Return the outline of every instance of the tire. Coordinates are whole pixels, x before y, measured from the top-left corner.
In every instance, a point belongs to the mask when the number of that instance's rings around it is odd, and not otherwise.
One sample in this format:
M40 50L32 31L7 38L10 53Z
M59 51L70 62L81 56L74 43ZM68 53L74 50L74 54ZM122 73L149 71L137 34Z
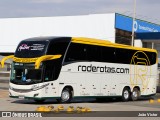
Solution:
M138 99L140 96L140 91L136 88L134 88L131 95L131 100L134 101L138 100Z
M70 89L68 88L66 88L62 91L61 96L60 102L63 103L69 103L72 99L72 93Z
M130 98L131 94L130 96L130 92L129 88L124 88L122 92L122 101L127 102Z

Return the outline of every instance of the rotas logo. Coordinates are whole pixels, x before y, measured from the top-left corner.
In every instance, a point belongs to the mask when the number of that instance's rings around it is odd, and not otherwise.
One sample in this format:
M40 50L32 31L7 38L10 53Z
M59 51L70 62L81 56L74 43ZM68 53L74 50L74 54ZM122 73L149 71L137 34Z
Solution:
M150 60L149 59L146 53L142 51L137 51L132 57L130 65L130 82L132 87L139 85L142 85L141 91L145 90L147 87L149 83L151 72Z
M18 51L25 50L29 50L30 46L29 46L26 44L21 44L23 45L19 46Z

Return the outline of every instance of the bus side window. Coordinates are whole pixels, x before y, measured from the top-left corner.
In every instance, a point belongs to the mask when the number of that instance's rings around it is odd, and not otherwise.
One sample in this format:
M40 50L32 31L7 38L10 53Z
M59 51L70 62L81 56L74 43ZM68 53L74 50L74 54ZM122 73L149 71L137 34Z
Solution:
M68 44L68 42L64 42L58 41L60 42L55 42L51 43L49 47L47 55L48 54L54 55L59 54L64 55L65 52L67 48Z
M45 79L44 77L45 81L52 80L52 73L53 71L49 69L48 68L45 72Z
M102 47L101 50L101 60L102 62L106 62L115 63L115 48L109 47Z
M50 81L55 80L55 77L54 77L56 73L55 72L55 65L54 67L55 63L52 61L47 61L49 62L44 62L45 66L46 70L45 68L44 77L45 82L46 81Z
M102 62L101 61L101 47L100 46L92 45L87 45L87 57L88 61Z
M131 60L132 57L130 57L129 52L129 50L128 49L116 48L116 63L129 64Z
M68 51L66 55L65 62L81 61L86 61L87 60L86 57L86 52L87 48L86 50L86 45L82 44L71 43L71 45L69 47Z
M150 65L156 64L156 60L157 56L156 53L152 52L146 52L147 55L150 62Z

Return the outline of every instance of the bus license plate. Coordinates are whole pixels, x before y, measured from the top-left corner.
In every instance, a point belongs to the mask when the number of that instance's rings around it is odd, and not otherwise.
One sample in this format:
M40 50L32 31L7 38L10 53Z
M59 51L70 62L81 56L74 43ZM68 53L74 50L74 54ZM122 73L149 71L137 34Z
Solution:
M19 99L24 99L26 97L23 96L19 96Z

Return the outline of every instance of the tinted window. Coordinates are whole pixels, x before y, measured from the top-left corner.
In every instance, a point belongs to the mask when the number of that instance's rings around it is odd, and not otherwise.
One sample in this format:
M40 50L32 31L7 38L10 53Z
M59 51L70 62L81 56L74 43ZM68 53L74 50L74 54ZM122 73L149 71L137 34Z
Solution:
M142 53L142 51L132 50L128 49L116 48L116 63L128 64L132 64L145 65L152 65L156 63L156 53L143 51Z
M50 61L44 62L44 69L45 67L44 76L44 81L49 81L56 80L58 77L60 72L61 66L60 64L59 66L59 61L55 60Z
M88 62L87 57L87 51L86 53L87 48L85 47L88 47L84 44L81 44L71 43L66 56L65 62L78 61L86 61L87 60Z
M72 43L71 44L68 50L66 57L65 62L82 61L93 61L97 62L101 61L101 47L93 45L82 44Z
M48 49L48 53L46 54L51 55L55 55L60 54L62 55L61 58L49 61L44 62L45 70L44 79L45 81L56 80L59 76L62 65L63 58L69 43L70 42L55 41L57 42L52 42L49 47Z
M128 49L116 48L116 54L115 55L116 59L116 63L130 64L132 57L136 51L130 50Z
M24 58L30 58L39 57L45 54L46 52L47 47L48 45L48 41L22 41L18 46L15 53L15 57Z
M87 59L90 61L100 62L101 60L101 47L100 46L92 45L87 45L86 49L87 47Z
M109 47L101 47L101 54L102 54L101 58L102 62L109 62L114 63L115 61L115 48Z
M50 55L54 55L59 54L64 55L64 53L65 53L68 46L69 42L65 42L58 41L50 43L50 45L49 45L47 54Z
M147 54L150 59L150 64L152 65L156 63L157 58L157 54L152 52L147 52Z
M141 61L142 59L140 58L146 58L146 54L148 56L150 64L147 65L152 65L156 63L156 53L150 52L143 52L141 51L137 52L137 50L133 50L120 48L109 47L92 45L82 44L75 43L71 43L71 44L68 50L66 57L65 62L78 61L87 61L104 62L114 63L127 64L136 64L131 61L132 59L132 57L135 61L136 63L136 59L140 61L139 62L137 61L139 65L144 65L144 62L146 61ZM134 55L136 56L135 59L133 57Z

